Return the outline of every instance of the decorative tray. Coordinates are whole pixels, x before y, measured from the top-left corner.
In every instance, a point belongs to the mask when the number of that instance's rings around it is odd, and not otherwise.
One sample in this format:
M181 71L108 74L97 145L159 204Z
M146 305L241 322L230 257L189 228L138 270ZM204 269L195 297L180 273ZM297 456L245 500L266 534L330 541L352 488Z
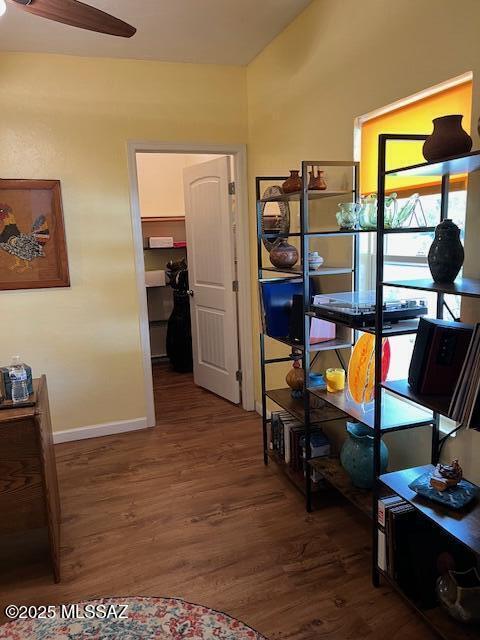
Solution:
M462 479L456 487L449 488L442 492L434 488L430 484L431 472L427 472L409 484L409 488L418 494L431 500L442 504L453 509L461 509L470 503L478 494L479 488L466 480Z

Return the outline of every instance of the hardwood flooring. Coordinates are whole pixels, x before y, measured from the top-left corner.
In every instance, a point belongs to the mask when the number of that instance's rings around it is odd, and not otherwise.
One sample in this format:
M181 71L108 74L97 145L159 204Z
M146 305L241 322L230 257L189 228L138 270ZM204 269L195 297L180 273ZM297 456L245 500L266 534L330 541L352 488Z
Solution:
M306 515L302 497L274 467L263 467L259 418L193 385L191 376L173 374L157 366L155 379L158 425L156 429L65 444L56 447L63 516L62 535L62 584L55 585L47 565L40 562L13 569L4 561L0 581L0 610L7 604L52 604L113 595L175 596L222 610L247 622L272 640L364 639L429 640L435 637L420 619L388 588L373 589L370 580L370 529L368 521L336 493L326 494L322 509Z

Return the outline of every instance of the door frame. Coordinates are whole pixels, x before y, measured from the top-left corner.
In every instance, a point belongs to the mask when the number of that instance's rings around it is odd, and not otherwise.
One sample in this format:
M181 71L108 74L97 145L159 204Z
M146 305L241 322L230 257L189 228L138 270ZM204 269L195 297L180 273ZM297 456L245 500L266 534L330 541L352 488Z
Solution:
M147 300L141 219L136 158L137 153L156 153L222 155L232 156L234 160L236 191L236 235L237 275L239 284L238 299L239 338L242 377L242 407L249 412L254 410L253 348L252 335L252 319L249 228L248 212L247 169L246 144L202 144L135 141L129 141L127 145L130 189L130 203L139 311L140 338L142 350L147 418L147 427L156 426Z

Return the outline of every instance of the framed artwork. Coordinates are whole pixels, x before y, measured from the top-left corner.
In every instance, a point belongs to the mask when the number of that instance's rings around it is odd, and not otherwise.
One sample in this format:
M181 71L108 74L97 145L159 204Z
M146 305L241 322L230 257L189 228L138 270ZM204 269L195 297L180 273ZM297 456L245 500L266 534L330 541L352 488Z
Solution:
M62 205L60 181L54 180L10 180L0 179L0 290L64 287L70 286L68 262Z

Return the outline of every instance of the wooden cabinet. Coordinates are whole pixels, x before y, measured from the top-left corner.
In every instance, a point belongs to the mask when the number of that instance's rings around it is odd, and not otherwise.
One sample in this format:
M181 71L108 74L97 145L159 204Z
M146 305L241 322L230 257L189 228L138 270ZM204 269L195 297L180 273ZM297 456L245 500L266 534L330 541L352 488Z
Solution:
M55 582L60 582L60 503L46 377L34 380L34 406L0 410L0 512L3 516L0 520L0 536L46 527L48 532L51 560Z

